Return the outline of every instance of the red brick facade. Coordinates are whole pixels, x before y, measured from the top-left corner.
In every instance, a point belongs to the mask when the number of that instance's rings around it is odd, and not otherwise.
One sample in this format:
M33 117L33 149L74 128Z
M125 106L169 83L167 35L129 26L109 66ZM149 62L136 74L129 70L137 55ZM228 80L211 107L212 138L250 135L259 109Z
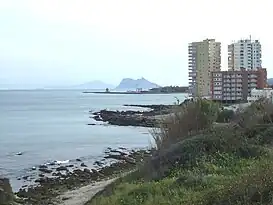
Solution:
M267 87L267 73L266 69L259 69L257 73L257 87L258 89L262 89L266 87Z
M262 68L255 70L247 70L243 69L238 71L228 70L230 71L218 71L212 72L211 77L211 97L213 100L226 101L247 101L247 98L250 94L252 89L256 88L261 90L267 86L267 73L266 69Z

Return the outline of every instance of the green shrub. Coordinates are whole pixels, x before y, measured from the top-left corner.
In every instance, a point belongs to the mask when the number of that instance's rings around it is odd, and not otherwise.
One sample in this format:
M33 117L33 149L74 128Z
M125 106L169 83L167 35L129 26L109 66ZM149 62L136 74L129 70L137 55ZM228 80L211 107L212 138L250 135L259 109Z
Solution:
M214 122L216 121L219 108L218 104L208 100L196 99L196 100L184 104L176 109L173 114L172 114L162 122L162 125L160 129L160 132L154 131L153 134L157 148L160 149L165 148L175 143L184 139L189 136L194 135L203 130L211 128Z
M231 121L234 117L235 116L235 112L233 110L229 110L223 109L225 110L220 111L217 118L216 122L221 123L227 123Z
M223 186L218 189L209 190L202 200L202 202L206 202L203 204L220 204L218 205L227 204L241 204L245 205L252 204L269 204L273 201L272 195L273 197L273 168L272 161L264 159L257 162L244 173L236 177L232 180L226 181L223 182Z
M177 170L175 174L166 177L159 181L154 181L142 183L125 183L118 185L111 196L96 198L92 204L108 205L112 204L119 205L147 205L162 204L185 205L191 204L194 205L229 204L240 204L244 205L255 204L268 204L272 200L273 180L273 167L272 160L264 156L259 159L252 158L248 159L243 159L231 154L219 154L212 156L203 158L197 166L193 168ZM218 170L222 170L220 173Z
M260 145L272 145L273 141L273 125L269 124L271 125L264 125L256 126L250 129L246 130L245 135L249 139L250 143Z

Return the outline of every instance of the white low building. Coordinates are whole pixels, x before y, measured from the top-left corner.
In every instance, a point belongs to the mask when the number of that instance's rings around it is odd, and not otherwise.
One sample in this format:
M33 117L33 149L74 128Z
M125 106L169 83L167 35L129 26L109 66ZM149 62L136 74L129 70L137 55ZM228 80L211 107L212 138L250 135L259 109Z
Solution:
M269 99L273 104L273 89L271 88L257 89L255 88L251 90L251 95L247 98L248 102L250 102L251 103L256 101L262 98L264 98Z

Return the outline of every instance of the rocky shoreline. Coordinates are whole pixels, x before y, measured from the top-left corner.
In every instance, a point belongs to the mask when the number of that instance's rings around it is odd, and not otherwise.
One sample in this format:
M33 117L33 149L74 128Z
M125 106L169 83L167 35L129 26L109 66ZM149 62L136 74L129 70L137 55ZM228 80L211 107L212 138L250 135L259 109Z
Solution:
M151 109L148 111L134 111L130 110L124 111L116 111L102 110L98 112L91 112L92 114L92 118L97 121L107 122L107 123L111 125L124 126L131 126L152 127L158 127L160 120L160 116L166 115L171 113L173 109L176 105L129 105L127 104L123 106L132 107L138 107Z
M21 204L33 204L37 205L52 204L57 204L61 203L57 199L57 197L66 191L71 190L91 184L97 182L110 179L115 177L122 173L132 170L145 158L151 156L151 150L140 150L136 151L132 150L128 150L122 147L118 149L113 149L109 148L105 151L105 155L103 159L95 162L94 166L100 167L96 169L94 168L89 169L83 162L79 161L80 167L71 164L56 166L58 167L50 168L45 165L41 165L38 169L39 173L39 178L34 181L37 184L26 187L21 188L15 195L18 197ZM64 198L60 200L68 200ZM108 160L112 160L111 162Z
M28 175L18 178L18 180L29 181L33 181L32 185L24 185L18 192L14 193L17 202L21 204L31 205L33 204L38 205L61 204L62 201L68 200L66 197L59 199L62 194L70 190L74 190L87 185L89 186L95 183L115 178L121 174L135 169L138 163L140 163L147 157L151 157L152 150L131 150L121 147L117 149L113 149L109 148L104 152L105 156L100 160L94 162L90 169L81 159L77 159L66 162L60 162L56 161L31 168L31 171L36 172L37 179ZM133 111L129 110L125 111L114 111L102 110L98 112L90 112L96 121L108 122L109 125L128 126L157 127L159 123L160 116L166 115L170 114L176 105L123 105L127 107L139 107L149 109L146 111Z

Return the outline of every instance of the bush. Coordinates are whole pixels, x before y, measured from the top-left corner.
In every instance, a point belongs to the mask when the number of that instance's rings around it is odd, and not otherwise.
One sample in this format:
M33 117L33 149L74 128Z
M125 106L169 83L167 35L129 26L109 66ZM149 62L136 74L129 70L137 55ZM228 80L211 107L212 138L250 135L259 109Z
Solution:
M213 123L217 116L218 109L218 105L204 100L199 100L195 102L189 102L187 106L182 107L182 111L178 110L171 118L171 123L166 124L161 128L160 132L154 135L159 151L152 156L140 170L145 180L159 180L169 175L172 171L178 167L192 167L196 166L197 161L204 156L210 156L219 153L232 153L241 158L259 157L269 152L263 145L271 144L273 137L273 127L267 124L262 126L257 127L257 123L267 115L267 112L272 105L264 103L253 104L243 112L237 114L237 118L242 124L237 129L232 124L221 127L212 127ZM232 111L225 110L218 115L218 119L224 116L230 118L236 114ZM193 116L198 115L201 120L197 122ZM243 118L247 121L251 119L248 125L244 123Z
M235 112L233 110L229 110L223 109L225 110L220 111L217 118L216 122L221 123L227 123L231 121L234 117L235 116Z
M248 139L242 135L241 131L236 131L231 128L227 127L225 128L217 128L212 132L208 134L200 134L183 140L172 145L167 149L163 149L158 152L151 159L147 161L143 168L141 168L145 171L142 172L146 180L158 180L169 175L172 170L178 167L188 168L196 166L199 159L205 156L212 156L218 153L232 153L236 156L242 158L246 158L258 157L268 153L266 149L258 144L253 143Z
M218 205L227 204L243 205L256 204L271 204L273 197L273 171L272 160L263 159L263 160L257 162L246 172L242 174L237 176L234 180L230 180L225 182L222 187L209 191L208 194L201 200L207 204L220 204Z
M201 131L207 129L211 128L213 124L217 118L217 113L219 109L218 104L206 100L198 99L197 100L186 103L178 107L168 118L163 120L162 125L159 132L156 130L154 130L153 134L157 148L160 149L165 148L175 143L184 139L189 136L196 134Z
M237 124L242 128L246 129L250 129L257 125L258 124L272 124L273 120L273 105L272 103L267 101L268 100L262 100L253 103L248 107L242 111L240 111L236 113L235 114L233 122Z
M259 204L268 204L272 200L273 180L273 170L272 159L268 159L265 155L260 159L251 158L249 159L241 159L231 154L216 154L215 156L208 157L202 161L196 167L188 169L183 169L159 181L154 181L142 183L130 183L126 182L118 185L111 196L107 197L102 197L94 199L92 204L108 205L112 204L121 205L147 205L162 204L185 205L191 204L194 205L212 205L210 204L220 205L225 204L230 205L236 204L240 205Z

